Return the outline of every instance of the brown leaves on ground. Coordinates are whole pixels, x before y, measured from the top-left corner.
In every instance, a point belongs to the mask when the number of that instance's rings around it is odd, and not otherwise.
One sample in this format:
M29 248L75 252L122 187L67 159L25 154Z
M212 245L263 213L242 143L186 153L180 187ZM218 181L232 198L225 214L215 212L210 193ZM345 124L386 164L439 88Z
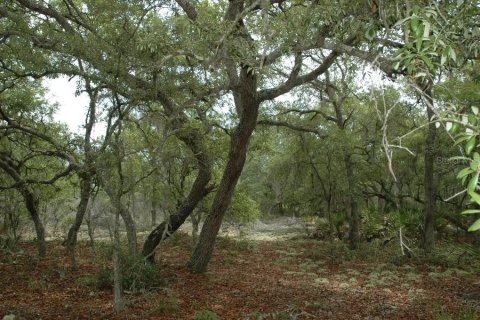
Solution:
M196 313L199 319L232 319L476 319L480 313L478 282L478 273L473 275L458 269L441 268L410 260L395 265L386 258L364 259L348 257L348 252L338 253L327 242L305 241L252 242L219 239L208 273L202 274L192 274L184 267L192 248L191 239L183 235L171 241L161 248L157 265L165 287L151 289L141 294L124 293L129 305L122 314L114 314L112 310L112 290L100 290L82 283L79 279L93 274L109 263L106 259L93 258L88 247L80 246L78 271L69 271L64 249L58 244L50 242L48 257L45 261L38 262L34 257L35 249L31 244L22 244L22 251L15 253L2 251L0 258L0 316L15 314L17 319L194 319Z

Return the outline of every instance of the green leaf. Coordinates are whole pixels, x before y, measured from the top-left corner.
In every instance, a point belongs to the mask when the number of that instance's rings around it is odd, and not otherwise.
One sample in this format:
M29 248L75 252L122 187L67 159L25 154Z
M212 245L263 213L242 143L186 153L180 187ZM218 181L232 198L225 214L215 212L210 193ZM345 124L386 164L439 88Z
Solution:
M467 188L468 192L473 192L477 189L476 188L478 181L479 177L479 173L477 172L470 180Z
M469 139L470 139L470 135L463 135L455 139L455 141L454 146L458 145L463 142Z
M447 131L450 131L452 129L453 125L451 122L446 122L445 127Z
M411 21L411 27L413 31L414 32L416 33L418 29L418 18L416 16L412 16Z
M455 63L457 59L455 49L454 51L452 47L450 47L449 50L449 55L451 59L452 59Z
M473 191L467 193L469 194L469 195L474 202L480 205L480 195Z
M479 163L477 162L479 161L473 161L470 163L470 167L474 172L477 171Z
M458 123L453 123L453 125L451 131L452 134L455 134L458 130L460 126Z
M457 6L459 7L463 5L464 4L464 0L457 0Z
M462 169L457 175L457 179L460 179L468 175L469 174L475 172L469 167Z
M475 125L477 122L477 120L475 116L473 115L469 115L468 117L468 121L471 125Z
M480 154L478 152L474 152L473 157L474 161L480 162Z
M480 209L467 209L469 210L465 210L460 213L462 214L473 214L480 213Z
M432 61L426 56L424 55L420 55L421 59L422 59L429 69L429 70L433 70L434 68Z
M479 219L475 221L474 224L471 225L468 230L469 231L471 232L476 231L480 229L480 219Z
M447 56L446 55L442 53L441 58L440 64L443 66L447 60Z
M424 26L425 26L423 34L423 38L424 40L428 40L430 35L430 30L431 26L429 22L428 21L424 21Z
M423 39L421 38L417 38L416 41L416 48L417 52L420 52L421 51L422 43L423 43Z
M476 137L474 136L472 136L468 141L465 147L465 151L468 156L474 148L476 143Z

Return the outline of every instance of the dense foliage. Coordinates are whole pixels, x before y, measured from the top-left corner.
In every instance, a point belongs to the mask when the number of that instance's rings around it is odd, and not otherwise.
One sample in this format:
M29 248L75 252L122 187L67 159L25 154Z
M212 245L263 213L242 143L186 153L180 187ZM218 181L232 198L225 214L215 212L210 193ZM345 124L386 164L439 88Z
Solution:
M71 268L76 269L77 239L87 233L93 249L97 237L109 237L112 243L112 273L104 273L114 282L115 310L123 310L122 291L135 288L135 281L145 282L137 272L138 260L153 262L166 240L191 223L195 242L188 269L199 274L207 270L221 226L234 225L243 231L269 219L289 217L303 225L308 236L328 241L343 240L352 251L378 239L386 244L397 238L403 255L414 256L410 239L427 254L434 254L437 239L463 237L480 246L480 194L477 189L480 172L480 89L479 62L480 34L478 1L391 1L377 0L333 1L238 0L220 1L160 1L74 0L64 1L8 0L0 5L0 232L0 246L13 249L21 237L36 239L39 258L47 255L46 238L63 238ZM88 98L88 105L60 106L84 109L84 125L75 133L54 118L58 107L47 99L47 80L56 78L76 83L77 94ZM128 259L122 251L122 231L126 231ZM196 318L212 318L207 311L197 312ZM140 271L155 276L150 265ZM146 230L146 238L137 232Z

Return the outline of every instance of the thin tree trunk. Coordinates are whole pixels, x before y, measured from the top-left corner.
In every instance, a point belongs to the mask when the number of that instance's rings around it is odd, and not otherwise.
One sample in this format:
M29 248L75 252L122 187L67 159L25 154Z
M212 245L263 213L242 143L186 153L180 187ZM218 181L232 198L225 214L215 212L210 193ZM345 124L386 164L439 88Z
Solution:
M182 140L192 151L197 161L198 171L197 176L187 197L177 209L175 213L171 215L151 232L145 241L142 252L142 256L150 262L154 262L155 249L159 246L162 241L166 239L181 226L190 215L197 205L210 191L208 187L212 174L212 163L211 158L203 141L203 138L198 131L194 131L189 135L181 136L177 137Z
M129 254L132 258L137 256L137 242L136 227L135 222L132 216L128 210L121 204L120 199L117 199L118 205L118 209L124 222L126 228Z
M92 151L91 138L94 125L96 121L96 110L98 94L98 89L93 89L89 79L85 79L85 87L90 100L87 115L87 120L85 124L85 130L83 151L85 156L85 162L83 166L77 169L77 173L80 180L80 201L78 205L74 222L68 231L67 238L65 242L67 249L67 253L70 259L71 268L76 270L76 261L75 252L77 240L77 235L83 221L89 201L92 188L92 182L94 173L92 169L94 158ZM78 60L79 67L83 72L83 65L81 60Z
M329 239L332 240L333 240L334 234L334 228L332 212L332 207L331 202L332 196L330 193L327 198L327 214L329 226Z
M423 244L425 252L429 253L434 250L434 218L435 208L434 185L434 164L435 156L434 147L436 135L436 131L435 124L430 120L435 114L431 107L433 103L431 83L425 91L427 103L427 114L429 123L425 143L425 151L424 164L425 168L424 177L424 191L425 195L424 220L424 231Z
M356 249L358 246L358 240L359 242L358 233L359 218L358 215L358 203L356 197L356 190L355 192L356 185L354 181L354 177L353 162L350 155L346 155L344 161L346 167L347 179L349 188L350 196L350 206L349 229L349 236L348 240L350 249Z
M17 189L22 195L27 209L34 224L36 233L36 237L38 253L39 258L44 258L46 254L45 231L44 227L39 215L39 199L35 194L25 182L16 168L12 165L12 161L10 159L1 157L0 160L0 168L4 170L14 181L18 183Z
M92 179L90 175L87 173L81 176L80 189L80 201L77 207L77 209L74 222L70 228L65 243L70 261L70 266L74 271L77 267L76 262L75 252L76 250L77 236L85 215L89 202L92 185L91 181Z
M348 239L350 249L357 249L359 239L358 234L359 223L357 195L356 196L357 188L354 173L354 164L352 160L352 151L349 147L343 146L344 161L346 177L349 190L350 213L349 220L349 232ZM338 128L344 132L346 131L346 123L349 118L345 119L343 115L343 103L346 96L341 92L335 92L338 90L330 82L329 72L326 72L326 92L328 96L332 101L335 113L335 117L334 120Z
M91 208L93 199L89 203L87 210L87 214L86 219L87 228L90 244L91 250L92 248L93 255L95 255L95 249L94 232L94 228L92 224L93 223L92 218L92 210Z
M156 199L153 199L151 202L151 227L155 227L157 224L157 203ZM156 192L154 191L152 196L155 197ZM155 191L155 188L154 189Z
M209 213L205 221L196 247L188 264L188 268L193 272L205 272L212 255L216 238L222 222L224 215L230 204L237 183L245 163L249 140L252 134L256 124L258 115L259 103L256 99L256 78L254 74L249 72L247 66L243 66L241 70L240 83L237 89L238 91L234 92L235 103L240 119L239 123L231 137L228 159L218 190L216 194Z
M114 281L114 301L113 308L115 312L119 312L125 309L125 304L123 299L122 288L122 274L120 259L119 219L120 213L117 208L115 216L115 221L113 235L113 251L112 258Z
M194 244L196 244L198 239L198 235L200 220L201 222L202 211L198 210L191 215L192 227L192 240Z

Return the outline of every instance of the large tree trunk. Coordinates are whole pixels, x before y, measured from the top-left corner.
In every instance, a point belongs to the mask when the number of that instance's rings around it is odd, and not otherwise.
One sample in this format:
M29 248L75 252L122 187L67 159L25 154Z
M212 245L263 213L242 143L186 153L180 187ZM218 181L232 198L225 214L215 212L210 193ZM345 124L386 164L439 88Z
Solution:
M21 190L27 209L31 217L35 227L36 234L37 240L36 238L38 252L38 256L43 259L46 255L45 230L44 226L40 218L39 213L39 201L37 197L25 186Z
M259 103L256 99L256 76L248 71L248 66L243 66L241 70L240 81L238 86L234 92L235 104L240 120L234 132L231 137L228 159L218 190L216 194L209 213L205 221L196 247L188 264L188 268L193 272L205 272L212 255L215 241L225 213L229 206L237 183L244 166L249 142L251 136L256 124L258 115Z
M425 168L424 177L424 191L425 195L424 210L424 229L423 246L426 253L434 251L434 218L435 208L434 185L434 162L435 156L434 147L436 135L436 131L435 124L431 120L434 115L434 110L432 110L433 103L431 83L425 91L427 103L427 114L429 123L425 143L425 151L424 164Z
M91 180L92 180L91 176L87 173L82 175L81 174L80 191L80 201L77 207L77 209L74 222L70 228L65 243L70 261L71 268L76 270L76 262L75 251L77 240L77 235L82 223L87 209L91 191L92 185Z
M142 255L150 262L154 261L155 250L162 241L166 239L181 226L190 215L197 205L210 191L208 187L212 174L212 163L211 158L204 143L203 138L200 132L194 130L188 135L178 136L192 151L197 161L198 171L197 176L187 197L177 209L175 213L171 215L151 232L145 241L143 246Z

